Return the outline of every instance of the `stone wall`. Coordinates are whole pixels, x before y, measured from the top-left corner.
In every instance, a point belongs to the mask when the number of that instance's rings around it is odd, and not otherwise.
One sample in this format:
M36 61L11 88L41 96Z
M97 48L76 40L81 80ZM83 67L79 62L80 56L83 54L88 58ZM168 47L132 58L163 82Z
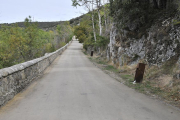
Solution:
M68 43L63 47L59 49L52 53L49 53L42 57L29 61L19 64L7 68L1 69L0 70L0 106L1 106L9 100L13 98L16 94L26 87L29 83L41 73L60 55L68 46L72 41L71 41Z

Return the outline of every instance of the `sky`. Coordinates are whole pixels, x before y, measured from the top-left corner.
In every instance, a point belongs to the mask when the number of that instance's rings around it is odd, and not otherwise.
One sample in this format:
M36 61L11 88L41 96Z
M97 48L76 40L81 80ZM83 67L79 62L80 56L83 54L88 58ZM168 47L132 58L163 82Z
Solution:
M77 8L72 6L72 1L70 0L0 0L0 23L6 23L23 22L26 17L31 16L34 22L35 21L58 21L62 21L69 20L76 17L88 12L82 7L77 7Z

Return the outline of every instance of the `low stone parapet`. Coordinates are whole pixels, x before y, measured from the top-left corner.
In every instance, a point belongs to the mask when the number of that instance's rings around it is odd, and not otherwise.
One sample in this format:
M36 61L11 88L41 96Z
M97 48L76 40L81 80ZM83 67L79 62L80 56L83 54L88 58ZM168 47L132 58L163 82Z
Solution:
M63 47L59 49L54 52L45 55L45 56L29 61L19 64L6 68L0 69L0 106L1 106L11 99L18 93L23 89L35 78L39 75L55 60L67 47L72 41L71 41L68 43Z

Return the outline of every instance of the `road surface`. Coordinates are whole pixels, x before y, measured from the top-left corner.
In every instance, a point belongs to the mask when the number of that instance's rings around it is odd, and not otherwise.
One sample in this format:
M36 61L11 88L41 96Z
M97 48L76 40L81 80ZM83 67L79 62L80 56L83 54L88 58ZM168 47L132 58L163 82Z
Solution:
M45 75L40 79L35 81L25 90L17 95L10 101L4 106L0 110L0 120L180 120L180 112L171 107L164 104L156 100L151 99L145 95L138 93L134 90L129 88L117 81L112 78L99 69L95 67L81 51L82 45L76 41L73 41L72 43L64 53L56 59L50 67L45 71Z

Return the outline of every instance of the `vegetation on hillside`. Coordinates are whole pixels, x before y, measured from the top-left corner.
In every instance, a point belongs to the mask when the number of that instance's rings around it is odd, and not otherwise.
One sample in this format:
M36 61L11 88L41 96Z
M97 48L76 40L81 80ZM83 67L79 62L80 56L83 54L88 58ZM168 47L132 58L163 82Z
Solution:
M44 55L45 53L52 52L61 47L71 39L73 32L71 31L73 31L70 25L68 24L58 25L57 30L51 31L45 31L41 29L39 29L37 23L33 22L32 23L31 17L25 19L24 24L24 28L20 27L16 24L9 26L5 25L1 26L0 31L0 69L2 68L11 66L20 63L39 57ZM59 27L63 27L60 30Z
M166 19L170 17L174 16L178 9L178 5L176 0L171 1L165 0L132 0L109 0L109 3L103 1L105 0L90 0L92 1L84 0L72 0L72 5L76 7L80 6L84 6L87 10L88 14L82 16L81 20L79 24L79 27L75 27L75 29L83 29L88 28L88 33L87 30L83 30L81 33L77 32L75 33L79 40L84 43L84 48L87 48L87 46L96 47L102 46L101 42L103 45L107 45L107 43L106 39L109 38L110 27L111 27L114 22L119 30L123 30L131 31L128 35L128 37L135 38L139 38L143 36L141 35L147 35L147 31L152 25L156 23L158 24L162 22L162 20ZM85 20L87 24L82 24ZM96 43L100 43L101 44L96 44ZM100 40L100 42L97 41ZM79 30L74 30L77 31Z
M110 15L114 18L114 22L116 22L117 28L122 29L130 30L134 32L142 32L149 28L156 22L157 23L162 21L160 20L166 19L172 16L174 16L178 9L177 8L178 6L175 1L161 0L152 0L154 1L146 0L110 0ZM136 27L132 28L132 26L133 25Z
M73 33L73 28L70 24L69 21L64 22L63 24L57 25L56 30L58 34L59 35L61 40L66 43L70 41L72 38L74 34Z
M72 0L73 4L73 6L77 7L78 6L83 6L88 10L88 14L87 14L83 16L82 17L79 24L76 26L75 27L74 33L77 37L82 44L83 42L83 47L87 50L88 47L92 47L94 49L100 48L102 49L106 47L109 42L108 37L109 37L108 34L106 34L108 30L109 27L110 29L110 23L111 17L107 14L109 14L109 6L108 4L104 5L103 4L101 0L94 0L90 1L84 0Z

